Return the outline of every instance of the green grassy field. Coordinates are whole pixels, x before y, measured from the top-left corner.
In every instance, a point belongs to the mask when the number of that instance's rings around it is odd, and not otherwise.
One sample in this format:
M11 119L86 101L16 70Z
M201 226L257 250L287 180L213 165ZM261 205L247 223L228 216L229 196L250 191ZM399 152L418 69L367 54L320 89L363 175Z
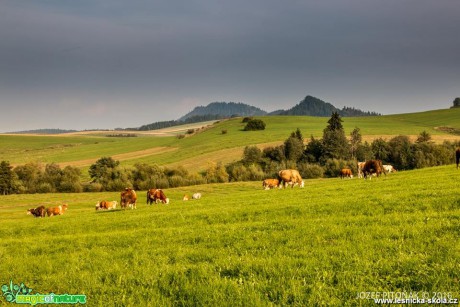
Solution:
M0 196L0 237L2 244L0 251L0 280L2 284L22 282L39 293L86 294L88 306L202 306L333 305L338 306L375 305L372 301L356 298L359 292L386 292L448 293L460 299L460 246L457 241L460 234L460 172L451 165L397 173L370 180L349 180L331 179L307 180L305 188L263 191L260 182L205 185L164 190L171 201L170 205L146 205L144 192L138 192L140 201L136 210L96 212L93 205L100 199L119 200L119 193L47 194ZM49 218L34 218L25 214L26 209L41 204L51 206L67 202L70 206L65 215ZM201 191L203 199L184 202L181 196Z
M51 162L72 164L77 161L121 154L128 155L121 161L122 165L130 166L138 162L153 163L160 165L176 165L184 161L196 171L205 169L208 162L203 156L212 157L215 152L225 153L219 158L219 153L215 156L217 161L229 162L240 159L245 146L259 144L270 144L284 141L294 131L299 128L307 140L312 135L320 138L329 118L323 117L293 116L261 117L267 123L265 131L254 131L248 132L242 131L244 125L239 118L222 121L203 131L192 136L181 139L174 137L156 137L146 134L140 133L139 137L131 138L106 137L102 134L95 135L47 136L0 135L0 160L5 160L14 165L30 162L51 163ZM356 127L361 128L361 134L366 137L393 136L402 134L416 136L421 132L425 130L441 141L445 139L460 140L460 136L455 136L435 129L435 127L444 126L460 128L460 109L447 109L427 112L373 117L343 118L344 127L347 135ZM170 151L148 155L129 157L129 153L155 148L167 148L176 149L172 155ZM89 165L81 167L86 174ZM227 130L227 134L222 134L222 130ZM200 163L192 163L194 158Z

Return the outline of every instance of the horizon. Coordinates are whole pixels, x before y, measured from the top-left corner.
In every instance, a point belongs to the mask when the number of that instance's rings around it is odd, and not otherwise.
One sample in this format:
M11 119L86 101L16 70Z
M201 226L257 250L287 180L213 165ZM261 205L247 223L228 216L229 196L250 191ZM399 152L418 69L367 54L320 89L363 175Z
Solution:
M25 134L29 133L33 134L37 133L42 130L56 130L62 131L64 132L55 134L60 134L76 132L82 132L86 131L90 132L97 131L105 131L124 132L136 131L135 129L139 128L145 125L154 124L152 123L147 123L135 127L121 128L120 127L114 128L86 128L79 130L73 129L51 128L43 128L26 130L18 131L14 131L0 132L0 134L8 135L9 134ZM450 107L448 108L444 108L413 112L397 113L391 114L369 115L369 117L374 116L387 116L398 115L415 114L436 111L453 109ZM326 116L298 115L269 115L270 111L265 115L258 115L254 117L275 116L295 116L328 117ZM175 126L187 125L194 124L192 123L185 123L178 120L165 120L163 121L157 121L160 122L177 121L179 123ZM360 117L362 116L341 116L341 118L351 118ZM170 128L150 129L153 130L169 129ZM205 122L213 121L214 120L202 121ZM194 107L207 107L205 106L200 106ZM366 112L369 110L360 110ZM260 109L264 112L266 110ZM349 106L345 106L348 107L353 107ZM195 124L200 122L196 122Z
M360 0L302 1L283 3L273 0L218 2L206 0L178 1L149 1L92 0L72 1L50 0L39 1L5 0L0 3L0 33L2 44L0 51L0 132L46 129L82 130L89 126L98 129L128 128L161 121L176 120L197 106L217 101L240 102L271 112L280 109L287 109L297 104L307 95L312 95L341 109L346 106L387 115L449 108L459 93L460 42L458 37L460 6L453 0L438 2L423 0L368 2Z

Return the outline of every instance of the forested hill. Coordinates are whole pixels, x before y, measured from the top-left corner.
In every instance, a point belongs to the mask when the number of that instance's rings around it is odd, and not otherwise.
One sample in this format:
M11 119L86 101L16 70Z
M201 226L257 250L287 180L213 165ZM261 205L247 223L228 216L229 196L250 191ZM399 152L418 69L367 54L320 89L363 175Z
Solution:
M200 106L196 107L190 112L180 118L179 121L184 121L189 118L198 116L213 115L217 115L221 117L246 116L260 116L265 115L268 113L260 109L259 108L242 103L228 102L214 102L204 106Z
M301 102L292 108L287 110L279 110L271 113L268 115L294 115L317 116L330 116L334 111L345 117L370 116L376 116L381 114L375 112L363 111L358 109L347 107L340 109L337 108L331 104L323 101L319 99L312 96L306 96Z

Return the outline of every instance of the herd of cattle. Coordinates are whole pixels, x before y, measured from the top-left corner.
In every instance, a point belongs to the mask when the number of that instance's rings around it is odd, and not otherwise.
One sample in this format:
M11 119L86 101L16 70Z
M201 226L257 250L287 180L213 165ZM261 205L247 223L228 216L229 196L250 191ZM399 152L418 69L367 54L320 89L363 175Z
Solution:
M304 182L298 171L293 169L286 169L278 172L278 178L267 179L263 180L263 188L266 190L277 188L285 188L289 185L292 187L297 186L304 187ZM396 172L396 169L391 165L383 165L381 160L370 160L357 163L358 178L371 179L372 176L379 176L387 173ZM68 208L67 203L59 206L46 208L43 205L36 208L27 209L27 214L37 217L41 217L58 215L62 215ZM136 210L137 195L134 189L130 188L126 188L121 192L120 205L122 209L130 208ZM169 204L169 198L167 198L163 190L159 189L149 189L147 192L147 204L160 203ZM96 210L107 210L116 209L118 201L107 201L103 200L96 203ZM353 171L349 168L343 168L340 172L340 178L353 178ZM458 170L460 162L460 149L456 149L456 164ZM201 193L196 193L192 195L192 199L201 199ZM190 199L189 195L184 195L183 200L186 201Z
M298 171L293 169L289 169L285 170L278 171L278 178L271 178L263 180L262 186L266 190L277 188L286 188L288 185L292 187L297 186L304 187L304 182L301 177ZM358 178L371 179L372 176L380 176L382 173L386 175L386 173L396 172L396 169L391 165L383 165L381 160L370 160L363 162L358 162L357 165L358 174ZM353 171L349 168L342 168L339 173L340 178L353 178ZM460 158L460 149L458 155Z
M27 210L27 214L36 217L41 217L57 215L62 215L67 209L69 205L65 204L57 207L47 208L40 206L36 208L32 208ZM126 188L121 192L120 199L120 207L123 209L129 208L136 209L137 195L134 189L130 188ZM152 203L159 204L157 203L169 204L169 200L162 189L149 189L147 192L147 204L151 205ZM103 201L98 201L95 207L96 211L103 210L111 210L117 208L118 202L116 201L111 201L101 200ZM195 193L192 195L192 199L201 199L201 193ZM183 200L189 200L189 196L184 194Z
M45 217L46 215L49 217L56 215L61 215L67 210L68 206L67 204L63 204L56 207L52 207L46 208L44 206L40 206L36 208L32 208L27 210L27 214L29 215L33 215L35 217Z

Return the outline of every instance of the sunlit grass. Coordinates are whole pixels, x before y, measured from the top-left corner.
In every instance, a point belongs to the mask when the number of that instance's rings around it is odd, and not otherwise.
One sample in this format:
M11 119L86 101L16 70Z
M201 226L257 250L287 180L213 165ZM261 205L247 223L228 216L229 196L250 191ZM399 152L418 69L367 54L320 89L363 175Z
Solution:
M367 301L356 299L357 293L365 291L406 291L451 292L454 297L460 297L460 249L457 241L460 231L460 191L458 170L449 166L397 173L368 181L331 179L307 180L305 189L263 190L259 182L206 185L164 190L171 201L170 205L146 205L143 192L139 192L138 210L95 212L94 205L100 199L119 200L119 193L104 193L13 195L0 197L1 282L21 282L41 293L60 293L87 294L88 306L243 305L347 305L371 304ZM64 202L69 203L69 210L62 216L40 219L25 215L26 209L41 204L52 206ZM184 202L181 196L201 191L203 199Z

